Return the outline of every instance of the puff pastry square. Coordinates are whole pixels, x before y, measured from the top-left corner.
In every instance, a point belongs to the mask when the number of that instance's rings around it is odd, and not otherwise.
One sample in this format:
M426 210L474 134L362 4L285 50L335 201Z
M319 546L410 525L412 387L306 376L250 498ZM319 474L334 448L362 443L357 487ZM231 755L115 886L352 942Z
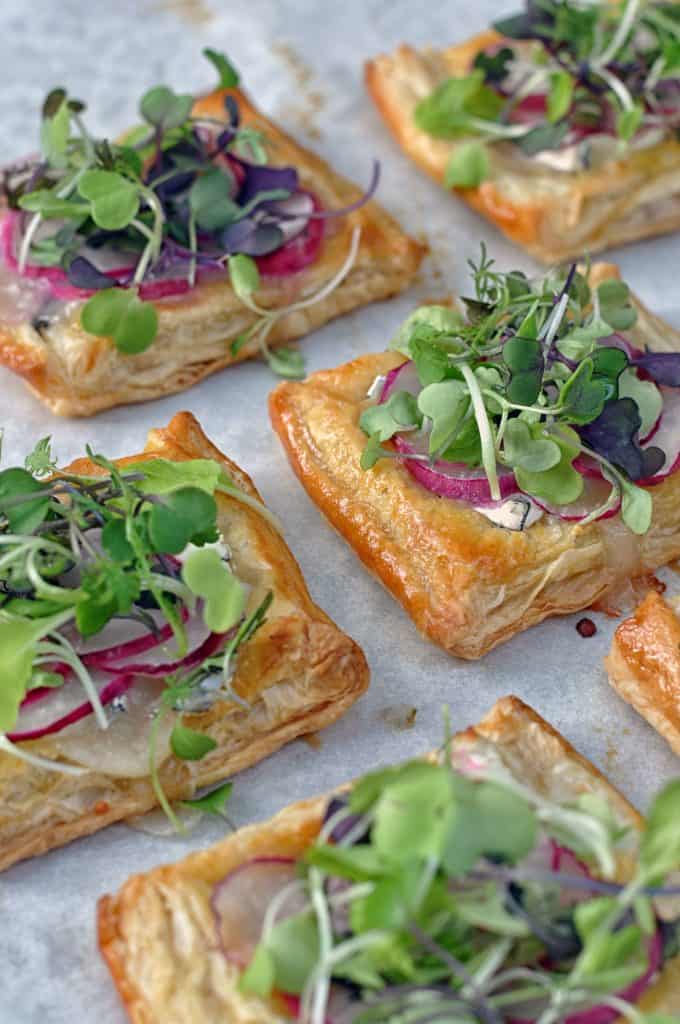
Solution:
M618 694L657 730L676 754L680 755L680 619L677 613L677 602L669 603L656 592L650 592L636 609L632 617L625 620L616 630L609 655L605 660L609 681Z
M231 553L237 577L251 587L249 609L255 608L269 590L274 594L266 621L239 653L232 688L250 707L220 700L204 713L183 715L185 724L206 734L216 741L216 748L200 761L181 761L168 752L159 769L161 783L169 799L187 798L197 790L255 764L291 740L324 727L339 718L367 688L369 675L363 652L312 601L296 561L278 532L254 508L218 493L218 524ZM0 751L0 869L100 829L117 820L143 813L157 804L149 776L143 769L131 775L93 770L75 777L41 769ZM216 459L244 492L259 500L259 496L248 475L212 445L191 413L178 413L165 428L150 431L144 455L182 461L198 457ZM67 761L58 744L68 731L23 744L31 753ZM93 723L99 750L115 743L115 721L103 738ZM84 459L68 467L75 471L96 474L102 471Z
M658 568L680 555L680 474L676 473L652 489L654 508L651 529L640 538L632 534L617 516L581 527L548 514L521 533L496 527L467 504L434 495L417 483L396 459L383 460L371 471L360 469L360 458L366 439L358 424L373 380L403 362L403 355L389 351L363 356L340 367L311 375L305 383L282 382L270 396L270 415L297 477L328 520L347 540L364 563L407 610L421 632L453 654L468 659L478 658L506 639L548 617L586 609L619 582ZM629 335L636 347L680 351L680 335L635 301L639 319ZM591 284L619 274L614 266L600 263L592 268Z
M185 390L207 376L235 362L258 355L257 339L247 342L234 356L230 346L258 317L238 300L226 276L222 279L200 283L184 296L155 302L159 318L158 336L146 351L131 356L120 353L109 339L90 335L80 327L78 302L69 305L67 316L38 331L31 323L12 325L0 322L0 363L22 376L32 391L56 414L83 417L123 403L138 402ZM373 301L385 299L403 290L412 281L425 249L402 232L396 221L372 201L352 213L329 221L319 258L309 267L289 277L264 279L257 298L264 307L282 306L315 293L338 272L347 257L355 227L362 230L357 258L344 281L323 300L281 317L267 339L272 348L304 336L335 317ZM341 208L360 198L360 190L332 170L326 162L297 143L261 113L240 90L229 90L238 102L243 125L263 133L271 165L292 165L299 171L301 187L314 192L326 208ZM219 90L196 101L194 113L224 120L226 90Z
M576 172L556 171L524 158L514 145L497 144L489 147L491 166L489 178L476 187L457 190L461 198L537 259L547 264L561 262L643 238L676 231L680 225L680 143L668 139L646 149L629 151L624 157L592 169ZM417 128L413 116L416 105L446 79L467 74L478 51L504 41L495 31L487 31L461 44L441 49L416 49L402 44L393 54L382 55L367 63L365 74L368 91L400 146L417 164L441 184L445 169L458 143L434 138Z
M238 989L238 969L219 951L209 899L212 886L240 864L259 856L299 857L318 834L327 801L324 797L291 805L268 822L243 829L204 852L194 854L179 862L130 879L117 894L101 899L98 914L99 944L131 1021L135 1024L192 1024L204 1021L237 1021L246 1024L272 1024L281 1020L272 1007L255 997L245 996ZM604 797L622 823L640 828L640 816L594 766L577 753L563 737L521 700L510 696L498 702L484 720L454 738L454 748L469 750L491 742L513 775L549 797L563 802L592 791ZM676 1010L680 1001L680 958L669 962L659 978L640 1001L639 1009L659 1012Z

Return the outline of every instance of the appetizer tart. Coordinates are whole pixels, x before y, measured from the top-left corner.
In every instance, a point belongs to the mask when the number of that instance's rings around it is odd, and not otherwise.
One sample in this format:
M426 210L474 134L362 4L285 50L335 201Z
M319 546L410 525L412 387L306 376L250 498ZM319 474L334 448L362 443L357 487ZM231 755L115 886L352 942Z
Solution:
M140 401L183 390L224 366L262 353L277 374L295 377L304 374L301 353L281 346L360 305L398 293L410 282L424 253L371 198L379 181L377 163L369 190L363 194L260 114L238 87L238 77L222 54L205 51L220 72L221 88L197 100L157 86L141 97L141 124L117 143L92 139L83 122L83 104L58 89L48 95L43 110L41 154L4 170L0 232L0 362L22 376L33 392L56 414L80 416L126 402Z
M496 23L494 28L464 43L443 49L400 47L394 54L378 57L366 66L366 84L384 119L407 154L426 171L540 260L550 264L649 236L675 231L680 225L679 63L680 7L674 3L632 0L585 3L575 0L528 1L524 12Z
M291 805L268 822L245 828L206 851L129 880L117 895L104 897L99 904L99 942L131 1021L149 1024L223 1019L259 1024L293 1019L314 1024L447 1021L493 1024L568 1021L572 1024L603 1024L623 1018L640 1024L678 1020L661 1014L680 1007L679 927L668 899L659 898L667 874L680 864L679 819L680 783L673 783L656 799L647 827L622 796L543 719L515 697L501 700L481 722L447 742L441 754L371 773L336 795Z
M387 352L364 356L334 370L315 373L304 383L281 383L269 398L272 420L298 477L328 519L411 615L420 630L453 654L472 659L545 617L586 608L615 586L678 557L680 545L680 336L632 298L614 266L597 265L585 276L574 267L531 281L520 272L498 273L484 252L473 270L474 293L459 310L440 306L421 307L408 318Z
M190 798L196 790L259 761L288 741L335 721L367 687L369 673L362 652L311 600L297 565L248 476L208 441L193 416L180 412L165 429L151 431L144 453L113 463L93 453L55 474L48 443L39 443L24 467L0 471L0 869L160 804L175 821L169 800Z
M629 702L667 741L675 753L680 754L680 620L677 613L678 600L667 601L656 592L650 592L631 616L616 629L609 656L604 660L610 683L623 699Z

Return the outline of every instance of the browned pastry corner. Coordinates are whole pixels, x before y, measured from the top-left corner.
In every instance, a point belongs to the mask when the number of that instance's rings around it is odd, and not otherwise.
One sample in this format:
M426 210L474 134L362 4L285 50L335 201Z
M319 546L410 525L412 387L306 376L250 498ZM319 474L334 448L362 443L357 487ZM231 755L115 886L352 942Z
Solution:
M654 511L651 529L640 538L631 533L618 516L581 526L548 514L522 532L500 529L466 503L436 496L414 480L397 459L382 460L370 472L360 469L360 457L367 439L358 425L372 381L403 362L404 357L393 350L361 357L335 369L320 371L301 383L283 382L270 395L270 416L296 475L328 521L349 543L366 566L402 604L422 633L454 655L473 660L542 619L587 608L620 582L655 569L680 556L680 474L674 474L652 489ZM633 345L680 352L680 334L636 302L638 321L629 334ZM591 272L591 284L619 275L616 266L596 263Z
M12 325L0 323L0 363L22 376L32 391L55 413L67 416L86 416L123 403L138 402L185 390L223 367L258 355L258 339L250 340L233 355L230 344L253 324L258 317L240 302L226 278L200 283L185 295L156 302L159 324L157 337L145 352L129 356L118 351L110 339L89 335L79 324L81 303L70 303L68 316L39 331L29 323ZM339 271L348 254L354 229L362 229L357 259L344 281L322 301L281 317L267 338L272 348L302 337L343 313L402 291L412 280L424 254L424 247L406 235L392 217L373 201L346 216L331 220L317 261L291 278L264 280L257 297L262 306L274 308L314 294ZM313 191L327 208L340 208L360 198L360 190L332 170L323 160L297 143L255 108L242 91L230 90L238 101L244 125L263 133L271 163L296 166L302 187ZM219 90L196 101L194 112L224 120L226 90Z
M547 264L557 263L643 238L676 231L680 226L680 142L665 140L647 149L630 151L622 159L610 161L603 166L578 172L565 172L542 166L522 155L515 146L503 142L489 147L491 166L489 177L477 187L456 189L460 197L534 257ZM416 126L414 116L415 106L447 78L466 75L478 51L503 40L495 31L486 31L462 44L442 49L416 49L402 44L393 54L379 56L365 64L366 86L385 122L406 154L441 185L446 168L458 143L431 137Z
M657 592L650 592L637 608L632 616L619 625L615 633L610 652L605 663L611 685L623 698L663 736L676 754L680 755L680 620L673 607Z
M223 955L215 938L215 925L209 901L212 886L239 865L257 857L299 857L314 840L322 822L327 799L322 797L291 805L265 823L246 827L209 849L143 875L134 876L114 895L101 898L98 910L99 945L132 1024L198 1024L205 1021L221 1020L246 1024L280 1024L282 1018L271 1004L239 992L239 969ZM617 790L551 726L518 698L508 697L499 701L481 722L458 735L453 742L454 753L491 743L514 776L551 798L566 802L587 791L603 795L621 823L640 829L642 819ZM677 1010L680 999L680 958L673 959L640 1001L639 1010L662 1012ZM626 862L620 863L620 880L626 879Z
M160 780L169 799L189 798L198 788L217 782L256 763L299 736L323 728L341 716L366 689L370 674L362 651L312 601L296 561L279 533L253 508L219 492L217 496L219 530L230 549L236 575L251 588L248 609L252 612L269 590L275 595L265 623L240 651L232 687L249 707L222 700L203 713L183 715L185 724L213 738L218 746L200 761L183 761L173 756L168 748L159 770ZM37 768L0 751L0 869L100 829L112 822L148 811L157 803L148 773L148 753L142 751L139 770L132 774L97 770L105 757L115 766L116 742L114 725L102 736L91 717L55 735L22 744L29 752L56 760L71 761L88 729L97 732L98 761L83 775L69 776ZM175 415L166 428L151 431L143 455L182 461L195 458L216 459L245 494L261 500L249 476L208 441L195 417L186 412ZM76 472L98 474L104 472L84 458L67 467ZM123 465L141 456L118 460Z

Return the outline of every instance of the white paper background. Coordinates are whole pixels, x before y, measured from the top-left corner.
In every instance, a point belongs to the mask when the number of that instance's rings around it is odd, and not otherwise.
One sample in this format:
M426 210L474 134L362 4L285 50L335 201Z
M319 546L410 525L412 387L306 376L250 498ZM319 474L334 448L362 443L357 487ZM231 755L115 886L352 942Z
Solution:
M87 100L93 128L114 135L134 118L136 100L145 88L163 81L180 90L202 90L213 84L212 70L199 55L205 44L230 53L258 104L347 175L366 183L373 156L382 159L383 175L379 198L413 234L428 237L433 252L415 289L398 300L359 311L317 333L304 344L310 370L334 365L367 350L381 350L407 312L419 301L465 285L466 259L477 254L479 238L485 238L501 267L533 267L529 260L413 168L391 141L362 90L363 59L403 42L432 43L461 40L516 5L491 0L435 2L431 0L251 0L239 4L214 0L3 0L0 12L0 164L35 148L38 107L47 89L60 84ZM25 392L19 380L0 370L0 423L5 424L4 465L20 459L39 437L52 432L62 461L77 455L88 440L112 456L139 450L149 426L164 424L177 409L192 409L216 443L243 465L285 524L287 540L301 564L314 597L364 648L372 670L372 689L346 717L322 735L320 750L300 741L237 779L231 811L238 824L266 817L291 800L323 790L365 769L430 748L441 735L441 705L449 703L456 726L472 723L500 696L513 692L531 702L643 808L656 786L679 770L670 749L608 687L601 664L616 623L596 614L598 636L583 641L574 629L577 616L545 623L474 664L454 660L420 637L403 611L362 568L349 548L327 526L295 480L268 423L265 399L274 382L266 367L251 363L220 373L187 393L161 401L114 410L87 421L56 420ZM0 875L0 1024L69 1024L93 1021L122 1024L123 1014L95 946L95 900L129 876L218 839L224 830L209 822L186 840L154 839L120 825ZM635 289L660 312L679 322L678 277L679 238L664 238L614 253ZM396 705L417 707L415 727L401 732L385 719ZM676 576L664 576L676 590Z

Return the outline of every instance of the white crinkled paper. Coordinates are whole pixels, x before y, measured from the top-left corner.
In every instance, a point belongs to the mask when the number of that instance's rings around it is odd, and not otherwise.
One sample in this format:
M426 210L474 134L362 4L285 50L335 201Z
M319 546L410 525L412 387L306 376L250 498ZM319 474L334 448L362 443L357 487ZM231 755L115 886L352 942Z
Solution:
M368 182L373 157L383 161L379 198L414 235L427 237L433 251L415 289L396 300L362 310L323 329L303 344L311 371L345 361L367 350L381 350L414 304L466 287L466 259L476 255L482 237L502 268L533 268L530 260L414 168L391 141L362 88L362 63L367 57L405 41L421 44L461 40L516 5L490 0L409 3L403 0L247 0L118 0L112 4L78 0L4 0L0 8L0 164L36 148L38 108L47 89L60 84L87 101L93 128L114 134L134 118L136 101L143 90L162 81L180 90L202 90L211 86L214 72L199 54L204 45L228 51L260 106L357 182ZM263 365L251 363L220 373L188 392L161 401L109 411L87 422L54 419L10 374L0 370L0 421L5 427L3 465L20 459L39 437L52 433L62 461L77 455L88 441L111 456L138 451L149 427L164 424L177 409L192 409L216 443L243 465L285 525L287 540L302 566L315 600L364 647L372 670L372 689L345 717L321 736L319 749L299 741L236 780L230 816L240 824L268 816L289 801L323 790L375 765L423 751L440 740L442 704L449 704L456 727L472 723L500 696L513 692L529 701L604 771L643 809L654 790L678 770L677 761L659 737L608 688L602 664L616 621L594 614L598 635L585 641L575 631L576 616L544 623L473 664L454 660L420 637L400 606L363 569L350 549L329 529L294 478L268 422L265 399L275 380ZM184 839L163 839L118 826L0 874L0 1024L123 1023L124 1016L95 945L96 898L120 885L128 875L180 857L221 837L222 826L207 822ZM613 254L642 298L659 312L680 324L680 238L666 237ZM668 572L669 590L677 590L677 577Z

